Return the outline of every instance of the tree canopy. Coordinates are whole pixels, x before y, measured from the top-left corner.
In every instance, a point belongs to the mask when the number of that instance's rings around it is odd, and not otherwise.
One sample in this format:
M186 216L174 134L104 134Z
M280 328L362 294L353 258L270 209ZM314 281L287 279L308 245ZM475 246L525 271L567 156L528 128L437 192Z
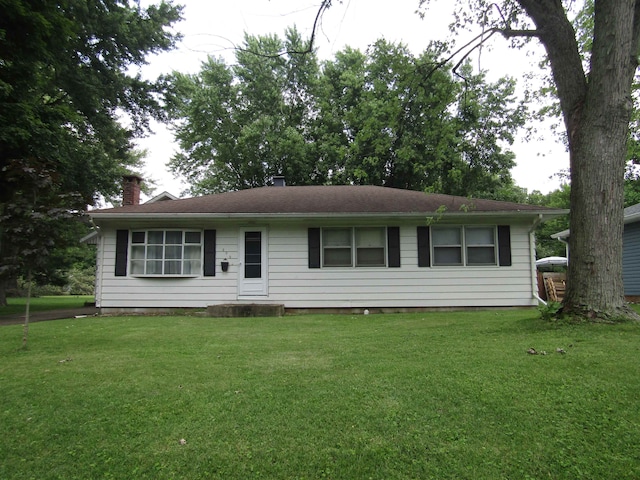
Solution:
M283 40L275 35L259 37L247 36L244 47L236 53L236 65L228 66L220 59L210 58L196 75L173 73L171 105L180 152L170 161L171 169L192 183L192 193L209 193L266 185L274 175L285 175L288 184L370 184L491 198L511 194L515 187L509 171L514 164L514 154L507 149L516 131L525 122L525 108L515 100L513 80L504 78L492 84L466 67L464 81L441 69L426 77L424 73L438 63L440 50L436 45L416 57L404 45L378 40L365 53L348 47L334 55L335 59L320 63L313 52L298 54L309 49L309 41L303 39L295 29L288 29Z
M145 63L148 55L172 48L178 37L166 29L180 18L180 9L164 1L145 10L126 0L39 2L11 0L3 3L3 13L0 19L0 157L4 165L12 159L44 161L56 174L65 192L77 192L85 204L93 204L97 193L115 192L121 175L130 162L131 139L146 127L151 116L161 117L163 111L158 101L162 86L157 82L143 80L134 68ZM12 194L1 176L3 200Z
M95 203L99 194L110 195L119 189L121 176L140 159L132 151L132 138L146 130L150 117L163 118L160 96L164 86L159 82L145 80L135 71L151 54L172 48L179 37L167 28L180 19L181 8L164 1L144 9L128 0L103 0L93 1L67 0L54 2L19 0L3 1L0 22L0 215L3 219L3 230L0 234L1 280L16 272L20 260L29 257L18 249L27 230L19 226L21 222L35 222L40 217L26 214L48 208L79 211Z

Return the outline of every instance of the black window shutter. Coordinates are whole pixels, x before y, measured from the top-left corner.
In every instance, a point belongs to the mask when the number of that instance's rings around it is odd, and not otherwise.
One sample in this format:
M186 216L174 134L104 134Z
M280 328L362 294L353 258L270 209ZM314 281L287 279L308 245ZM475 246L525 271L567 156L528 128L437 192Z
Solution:
M511 250L510 229L510 225L501 225L497 227L498 231L498 246L499 266L512 266Z
M212 229L213 230L204 230L204 259L203 272L204 276L216 276L216 230Z
M418 267L430 267L430 249L429 226L418 226L417 229L418 257Z
M320 268L320 228L308 228L308 268Z
M127 274L128 247L129 231L128 230L116 230L116 245L115 268L115 276L126 276Z
M387 227L388 255L388 266L390 267L397 268L401 266L400 261L400 231L399 227Z

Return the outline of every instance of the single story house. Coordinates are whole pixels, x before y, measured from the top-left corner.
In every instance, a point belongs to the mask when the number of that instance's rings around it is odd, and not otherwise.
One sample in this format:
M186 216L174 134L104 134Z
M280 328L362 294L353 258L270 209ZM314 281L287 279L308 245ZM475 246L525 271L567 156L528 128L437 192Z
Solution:
M622 254L624 294L628 301L636 302L640 301L640 203L626 208L624 210L623 250ZM568 241L570 234L570 230L565 230L552 235L551 237L559 240L566 244L567 257L570 262L569 253Z
M163 195L146 204L136 204L136 193L123 195L134 200L121 207L89 211L96 229L97 257L96 304L104 312L137 309L199 308L223 304L282 304L287 310L332 309L392 310L440 307L525 307L538 305L533 231L540 222L568 212L536 206L427 193L375 186L288 186L279 185L183 199ZM128 188L140 188L137 180L126 184Z

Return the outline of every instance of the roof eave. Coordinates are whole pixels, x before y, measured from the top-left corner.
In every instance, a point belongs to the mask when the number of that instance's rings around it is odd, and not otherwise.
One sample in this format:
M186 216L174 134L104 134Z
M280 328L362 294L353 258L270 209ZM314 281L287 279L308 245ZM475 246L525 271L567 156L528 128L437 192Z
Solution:
M640 221L640 212L638 212L633 214L627 215L624 218L624 222L625 224L632 223L639 221Z
M80 243L93 244L97 244L97 239L99 235L99 231L94 229L89 233L81 238L78 242Z
M451 217L534 217L542 216L545 221L567 214L569 210L513 210L511 211L501 211L442 212L343 212L279 213L263 213L259 212L247 213L146 213L116 213L89 213L90 217L96 221L120 219L143 219L148 220L159 219L208 219L255 219L256 217L274 219L333 218L364 217L389 217L416 218L436 216L440 218Z
M635 213L624 216L624 224L634 223L640 221L640 212ZM570 229L569 229L549 235L552 239L566 239L570 237Z
M555 239L564 239L569 237L570 235L570 231L569 229L559 232L555 233L549 236L552 238Z

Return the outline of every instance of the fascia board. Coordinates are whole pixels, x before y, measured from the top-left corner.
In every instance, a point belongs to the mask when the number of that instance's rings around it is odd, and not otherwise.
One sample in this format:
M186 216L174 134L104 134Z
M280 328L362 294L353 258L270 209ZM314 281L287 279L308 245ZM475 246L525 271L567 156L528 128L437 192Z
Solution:
M630 223L634 223L638 221L640 221L640 212L639 212L624 217L624 223L626 224Z
M550 235L550 237L555 239L564 238L568 238L570 235L570 230L569 229Z
M628 215L624 217L624 224L634 223L640 221L640 212L634 214ZM570 229L569 229L550 235L551 238L557 239L561 238L565 239L570 236Z
M94 221L109 220L133 220L138 219L151 220L174 219L222 219L227 220L238 219L242 220L259 218L280 219L322 219L358 217L405 218L409 219L413 218L436 217L440 218L453 217L457 218L464 217L472 218L481 217L505 217L516 218L537 217L541 215L546 220L567 214L569 210L531 211L520 211L466 212L447 212L443 213L433 212L390 212L360 213L356 212L350 213L156 213L152 214L146 213L111 213L89 214Z

